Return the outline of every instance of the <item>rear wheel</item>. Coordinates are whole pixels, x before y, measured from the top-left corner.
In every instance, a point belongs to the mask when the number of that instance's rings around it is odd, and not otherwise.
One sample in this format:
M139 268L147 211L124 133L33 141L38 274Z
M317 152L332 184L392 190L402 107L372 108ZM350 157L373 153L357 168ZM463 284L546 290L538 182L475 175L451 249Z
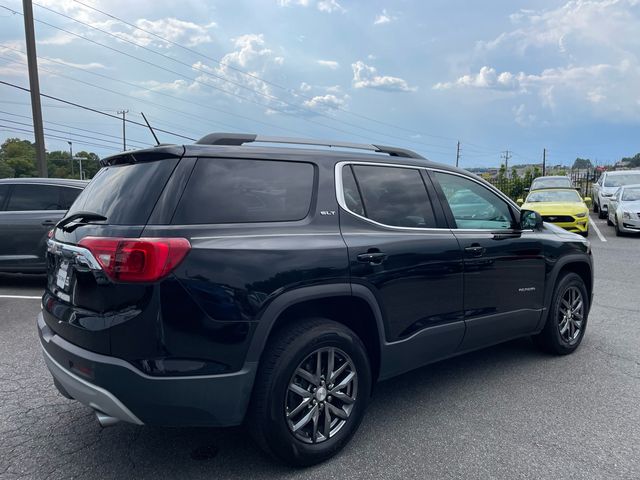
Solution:
M556 286L548 316L544 329L538 335L534 336L534 340L538 346L551 353L562 355L571 353L577 349L583 338L586 328L589 309L589 300L585 284L580 276L569 271L559 279Z
M371 389L371 373L365 347L355 333L343 325L327 319L303 319L279 331L270 341L262 358L247 419L249 428L256 442L267 452L283 462L297 466L313 465L331 457L343 448L358 428L369 400Z
M593 204L593 211L594 213L598 213L599 211L598 205L595 201Z

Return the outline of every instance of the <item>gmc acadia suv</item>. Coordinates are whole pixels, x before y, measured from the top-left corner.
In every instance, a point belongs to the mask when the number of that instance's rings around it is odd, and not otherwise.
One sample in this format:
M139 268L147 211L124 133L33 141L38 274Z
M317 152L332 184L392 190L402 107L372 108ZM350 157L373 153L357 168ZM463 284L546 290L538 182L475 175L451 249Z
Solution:
M311 465L334 455L349 441L363 417L374 383L441 359L519 337L532 336L539 345L556 354L569 354L579 346L585 331L593 288L591 245L583 238L543 222L536 212L519 210L514 202L481 179L465 171L427 161L411 151L390 147L237 134L212 134L189 146L163 146L104 158L101 169L57 225L48 242L48 283L37 322L45 360L61 393L93 408L102 426L122 420L136 424L179 426L233 426L245 422L259 445L280 460L296 465ZM287 144L287 148L245 145L253 142Z

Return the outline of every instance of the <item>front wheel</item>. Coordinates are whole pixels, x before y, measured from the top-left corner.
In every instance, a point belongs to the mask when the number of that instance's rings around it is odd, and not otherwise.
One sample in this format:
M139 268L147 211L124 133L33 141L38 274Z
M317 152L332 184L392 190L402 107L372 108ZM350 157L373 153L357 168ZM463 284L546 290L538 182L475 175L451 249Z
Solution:
M355 333L343 325L327 319L301 319L282 329L271 338L263 356L256 380L255 388L247 419L249 428L255 440L265 451L283 462L296 466L309 466L330 458L342 449L355 433L363 417L371 392L371 371L365 347Z
M571 353L577 349L581 342L585 332L589 310L589 300L587 290L584 282L580 276L569 271L559 279L556 286L545 327L538 335L534 336L534 340L540 347L549 352L560 355L565 355Z
M616 220L614 224L616 236L620 237L621 236L623 235L623 232L620 230L619 225L618 219L616 215Z

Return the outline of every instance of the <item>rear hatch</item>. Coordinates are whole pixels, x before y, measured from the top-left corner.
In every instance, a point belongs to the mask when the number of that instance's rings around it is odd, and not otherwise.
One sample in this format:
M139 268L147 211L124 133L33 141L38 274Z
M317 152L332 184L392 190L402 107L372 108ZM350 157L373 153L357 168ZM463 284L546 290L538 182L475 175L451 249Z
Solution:
M122 155L110 158L70 208L61 226L57 227L48 243L47 262L47 286L43 299L43 317L48 326L56 333L70 342L88 350L105 354L111 353L109 329L134 318L141 320L137 324L153 326L157 310L153 305L157 300L157 280L162 277L163 272L149 268L149 262L171 254L171 247L164 238L154 242L135 242L140 236L150 217L157 209L164 191L184 151L182 147L172 147L168 149ZM166 259L160 269L168 264Z

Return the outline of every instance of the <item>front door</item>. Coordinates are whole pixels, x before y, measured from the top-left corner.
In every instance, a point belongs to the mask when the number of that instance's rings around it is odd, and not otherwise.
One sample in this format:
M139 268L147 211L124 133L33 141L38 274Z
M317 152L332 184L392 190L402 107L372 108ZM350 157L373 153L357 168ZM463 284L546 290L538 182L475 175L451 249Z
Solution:
M479 181L450 172L433 171L431 175L441 198L454 235L458 240L464 256L464 307L467 330L459 350L468 350L488 345L533 332L536 328L543 310L543 300L545 273L545 263L542 243L536 232L519 230L515 216L517 211L504 199Z

